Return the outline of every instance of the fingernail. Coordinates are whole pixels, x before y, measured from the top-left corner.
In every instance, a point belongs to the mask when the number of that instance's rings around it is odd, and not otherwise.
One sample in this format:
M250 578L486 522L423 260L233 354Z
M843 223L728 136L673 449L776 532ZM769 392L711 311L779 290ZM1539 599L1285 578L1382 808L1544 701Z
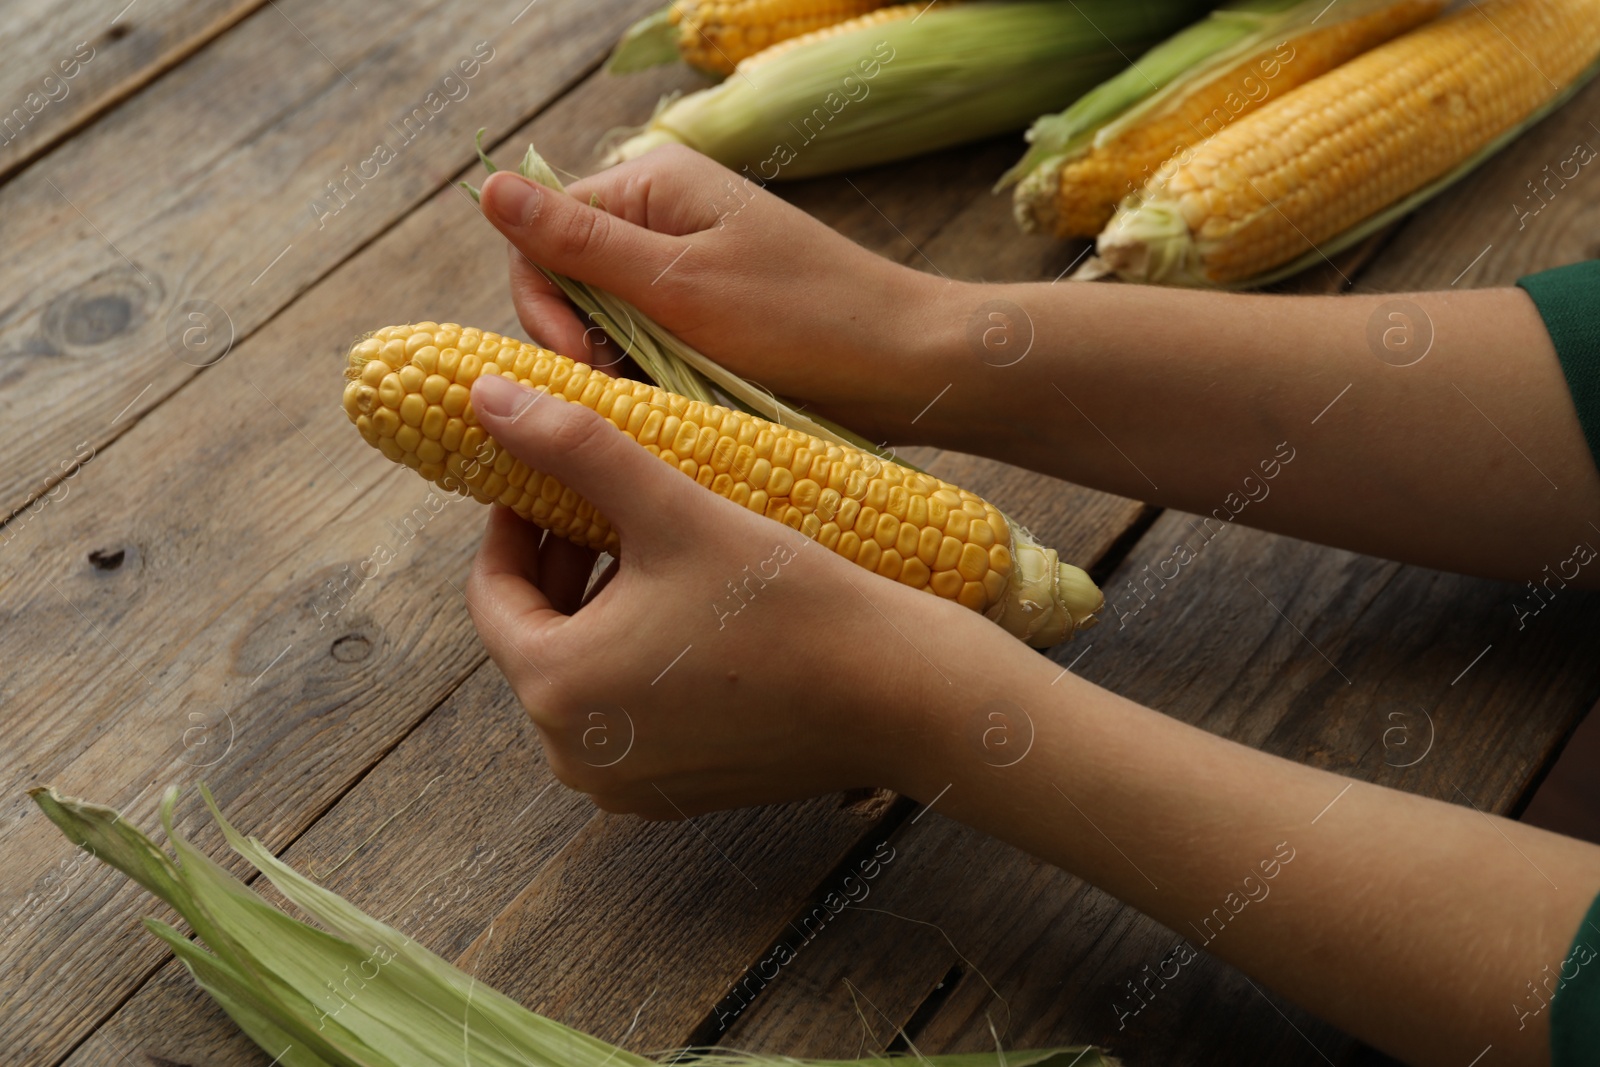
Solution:
M534 184L514 174L500 172L486 184L482 193L482 199L487 211L503 225L517 227L527 226L539 213L539 191Z
M477 378L473 385L471 396L473 405L479 413L502 418L514 416L524 404L527 390L498 375L488 375Z

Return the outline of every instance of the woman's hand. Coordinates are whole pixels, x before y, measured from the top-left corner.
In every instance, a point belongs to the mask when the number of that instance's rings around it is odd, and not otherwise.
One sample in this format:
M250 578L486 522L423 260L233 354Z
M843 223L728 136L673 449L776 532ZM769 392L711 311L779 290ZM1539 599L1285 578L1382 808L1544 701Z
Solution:
M587 603L581 603L596 555L525 524L507 509L495 507L466 591L477 632L535 721L558 779L589 794L605 809L669 818L735 806L776 802L869 784L913 789L931 769L917 764L935 710L966 689L955 649L971 648L995 663L993 646L1036 660L1019 642L964 608L860 570L793 530L707 491L647 452L586 408L488 376L475 383L471 400L485 428L520 461L551 474L592 503L614 526L622 543L620 564ZM918 645L941 664L942 674L919 654Z
M593 324L581 321L563 295L532 264L596 285L621 297L718 362L779 394L815 407L875 440L885 440L909 423L927 403L925 374L915 374L920 355L936 344L932 325L941 282L872 254L810 216L720 165L682 146L669 146L572 184L565 196L504 171L491 176L482 188L482 211L510 240L512 292L522 325L536 342L602 367L620 358ZM912 376L919 382L914 395L897 395L895 384Z

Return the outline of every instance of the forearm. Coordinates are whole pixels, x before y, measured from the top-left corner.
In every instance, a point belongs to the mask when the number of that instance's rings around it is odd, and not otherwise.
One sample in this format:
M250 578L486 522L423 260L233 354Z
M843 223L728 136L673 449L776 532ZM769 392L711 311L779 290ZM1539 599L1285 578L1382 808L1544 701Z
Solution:
M1580 539L1600 546L1600 533L1587 524L1600 509L1600 484L1545 330L1530 300L1518 290L1320 298L1222 294L1083 284L984 286L932 281L924 291L929 310L919 349L892 357L903 436L993 456L1119 494L1395 559L1497 577L1528 579L1567 563ZM1600 587L1600 567L1580 566L1576 583Z
M1600 887L1600 849L1458 806L1351 781L1233 744L1118 698L1025 652L963 672L954 644L937 676L920 695L940 718L934 736L896 786L925 802L939 796L936 810L999 836L1090 881L1162 922L1190 943L1240 967L1261 983L1408 1063L1465 1065L1492 1042L1501 1063L1547 1063L1548 1015L1530 989L1549 997L1543 980L1560 971L1586 908ZM992 678L1016 678L998 701ZM1117 990L1130 1011L1139 1001Z

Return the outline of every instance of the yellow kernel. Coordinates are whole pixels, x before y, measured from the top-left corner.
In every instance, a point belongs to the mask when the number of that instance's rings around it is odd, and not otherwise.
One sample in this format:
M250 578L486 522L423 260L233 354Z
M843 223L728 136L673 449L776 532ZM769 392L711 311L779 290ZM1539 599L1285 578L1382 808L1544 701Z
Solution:
M763 489L771 476L773 469L771 462L763 458L759 458L752 464L748 480L753 489Z
M1009 580L1007 575L997 570L990 570L984 577L982 581L988 602L992 605L1002 599L1005 593Z
M475 354L462 355L455 377L456 383L469 389L481 372L482 364L480 357Z
M814 536L815 540L823 547L831 551L838 543L841 537L840 527L835 523L829 522L824 524L820 524L817 532Z
M408 360L423 348L433 345L433 337L430 330L420 327L413 333L404 342L404 352Z
M997 544L1008 544L1010 540L1010 532L1005 519L997 510L991 510L987 517L987 522L994 534Z
M928 504L926 496L913 494L909 498L904 519L914 525L920 527L928 526Z
M715 473L708 464L699 466L695 476L697 483L704 487L710 487L715 477ZM685 462L693 462L691 459Z
M893 580L898 579L903 569L904 561L900 554L893 548L888 548L883 551L876 569L876 573Z
M437 373L441 374L452 381L456 380L460 361L462 354L459 349L451 347L441 350L436 369Z
M869 507L862 507L853 528L865 540L874 539L879 516L877 511Z
M419 426L428 406L421 396L415 393L411 393L402 400L399 411L402 421L413 427Z
M651 408L645 418L643 424L637 434L637 439L640 444L647 445L657 444L659 440L659 435L667 416L659 408Z
M1012 558L1010 552L1005 546L996 544L989 549L990 568L1004 575L1009 575L1012 567Z
M448 418L440 406L429 406L423 417L420 428L424 437L437 441L441 436Z
M922 527L918 536L916 556L931 568L936 567L943 538L942 532L930 527Z
M401 462L405 454L393 437L381 437L378 446L383 455L392 461Z
M878 568L883 553L881 548L875 540L863 539L858 553L855 559L856 563L866 569L874 571Z
M378 397L384 406L393 409L398 409L406 394L397 374L391 373L385 375L377 387Z
M794 485L794 476L788 467L775 467L767 482L766 488L770 495L777 497L789 495Z
M955 600L961 592L964 583L959 573L953 570L947 570L934 573L929 582L929 587L939 596L946 599Z
M969 525L968 539L973 543L987 549L995 543L994 531L988 522L974 518Z
M702 426L695 440L692 454L699 464L709 464L715 450L719 437L717 429L712 426Z
M440 443L447 451L454 452L458 451L466 428L464 422L458 418L449 418L439 438Z
M681 472L691 477L695 477L698 472L698 466L692 457L682 457L678 462L678 467Z
M956 599L960 604L973 610L982 611L986 610L989 605L986 592L982 584L974 581L967 581L963 586Z
M792 468L796 447L796 442L787 436L774 443L771 457L774 468Z
M904 560L899 579L902 583L918 588L923 588L928 584L931 574L927 565L919 558L914 556Z
M367 363L362 369L360 379L364 384L376 388L390 371L386 364L378 360L374 360Z
M418 444L417 453L420 459L426 463L442 463L446 455L445 451L436 440L424 439Z
M637 405L637 401L629 394L623 393L614 399L607 416L612 423L620 428L626 429Z
M411 357L410 362L426 375L435 374L440 353L439 348L433 345L420 347Z
M397 444L406 452L410 453L416 451L422 440L420 432L412 426L402 426L397 432L395 438Z
M891 486L888 492L886 511L897 519L906 519L909 495L903 486Z
M820 490L814 507L815 511L824 522L830 521L839 513L841 502L840 494L835 490L829 488ZM796 495L797 490L791 492L791 496Z
M900 525L899 520L890 514L882 513L878 518L874 533L874 538L884 550L893 547L896 543Z
M959 560L964 543L956 538L948 535L941 537L938 548L938 554L932 565L936 571L949 571L955 568Z
M902 557L909 559L917 556L919 549L921 535L924 531L908 523L901 523L896 535L895 547Z
M401 424L397 412L392 409L385 407L375 411L372 416L372 424L375 430L381 437L392 438L399 429Z
M398 380L403 389L408 393L414 393L419 391L427 375L420 368L408 364L397 371Z
M760 514L765 514L769 500L769 496L767 492L763 490L753 490L750 496L747 506L750 510Z
M930 497L928 501L927 524L939 529L945 529L950 513L949 506L935 498Z
M728 498L742 507L747 506L752 494L749 485L743 481L734 482Z
M851 562L856 560L862 545L861 538L852 531L845 531L839 535L837 543L833 550L838 555Z
M944 533L964 542L968 539L971 522L971 516L961 510L952 510L943 529Z
M734 437L730 436L718 436L716 440L709 459L713 469L720 473L729 471L734 457L739 447Z
M863 503L880 511L886 507L890 485L885 478L880 477L870 481Z
M842 529L850 529L854 527L860 511L860 505L858 501L851 499L844 499L838 507L836 520Z
M956 569L967 582L974 582L982 578L989 568L989 559L987 551L975 544L969 543L963 547Z
M453 416L460 416L470 401L470 391L458 384L449 384L438 401L448 415Z
M858 501L863 499L866 495L869 483L868 477L860 470L851 470L846 480L844 495L850 499Z
M810 479L804 479L794 483L788 494L793 504L806 512L810 512L816 509L821 490L817 482Z

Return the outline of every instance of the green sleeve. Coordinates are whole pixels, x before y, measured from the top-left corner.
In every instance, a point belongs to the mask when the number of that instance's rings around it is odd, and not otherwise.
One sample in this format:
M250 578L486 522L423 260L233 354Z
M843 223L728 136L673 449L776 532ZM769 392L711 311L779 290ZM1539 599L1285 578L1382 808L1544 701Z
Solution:
M1564 372L1586 440L1598 467L1600 463L1600 260L1590 260L1523 277L1516 282L1533 300L1543 318Z
M1596 946L1600 946L1600 898L1597 898L1575 935L1570 953L1561 965L1557 986L1551 999L1550 1036L1553 1067L1591 1067L1600 1061L1600 964Z

